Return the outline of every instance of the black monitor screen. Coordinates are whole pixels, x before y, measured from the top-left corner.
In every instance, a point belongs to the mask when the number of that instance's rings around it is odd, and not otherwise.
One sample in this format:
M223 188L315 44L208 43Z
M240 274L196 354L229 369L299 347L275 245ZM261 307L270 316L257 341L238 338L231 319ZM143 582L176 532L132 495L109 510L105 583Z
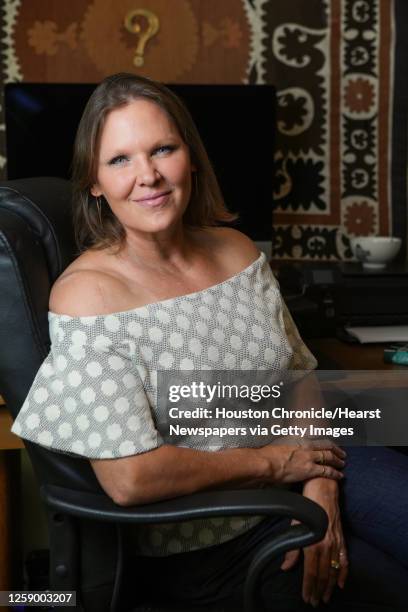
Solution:
M197 125L214 167L228 208L239 213L240 219L236 226L249 235L252 239L270 241L272 224L273 164L275 125L275 91L272 85L180 85L169 85L186 103ZM9 179L39 176L55 176L69 178L73 144L77 127L86 102L95 87L95 84L47 84L13 83L6 86L5 96L8 172Z

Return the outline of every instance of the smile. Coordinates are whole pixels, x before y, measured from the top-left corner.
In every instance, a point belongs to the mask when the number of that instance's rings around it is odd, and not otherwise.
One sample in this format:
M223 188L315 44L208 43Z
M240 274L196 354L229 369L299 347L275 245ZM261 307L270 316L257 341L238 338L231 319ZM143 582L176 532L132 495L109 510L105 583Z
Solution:
M152 208L157 207L163 204L167 201L168 197L171 193L171 191L167 191L165 192L161 192L154 194L149 195L143 198L132 200L141 206L146 207Z

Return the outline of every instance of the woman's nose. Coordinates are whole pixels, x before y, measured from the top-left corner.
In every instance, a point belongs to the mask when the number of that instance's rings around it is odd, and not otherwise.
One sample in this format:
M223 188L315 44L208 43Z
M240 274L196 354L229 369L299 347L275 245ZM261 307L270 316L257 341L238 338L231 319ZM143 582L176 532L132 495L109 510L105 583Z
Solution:
M135 166L135 177L137 184L142 186L145 185L154 185L160 178L160 174L151 159L145 159L141 160L138 160L138 162Z

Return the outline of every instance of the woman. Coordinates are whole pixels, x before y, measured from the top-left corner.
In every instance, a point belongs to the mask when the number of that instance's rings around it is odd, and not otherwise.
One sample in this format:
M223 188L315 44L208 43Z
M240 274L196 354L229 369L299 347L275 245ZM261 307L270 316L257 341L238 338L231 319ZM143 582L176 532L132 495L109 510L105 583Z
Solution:
M401 604L402 585L408 576L401 559L393 560L388 550L376 550L373 533L359 544L356 537L348 539L355 561L348 581L348 559L340 519L338 482L343 478L345 453L329 441L307 445L271 444L258 448L227 448L227 443L217 452L192 438L182 446L167 443L157 426L156 375L157 369L311 369L317 365L296 331L265 258L248 238L235 230L218 226L234 218L225 209L217 182L195 126L181 102L166 87L135 75L119 74L105 79L91 96L79 126L74 153L75 216L77 237L82 252L55 283L50 298L50 331L52 347L12 428L17 435L57 450L88 458L102 487L115 502L122 505L146 503L211 488L303 484L303 494L321 504L329 515L329 528L324 541L303 551L304 563L299 563L297 550L270 569L264 581L265 600L275 609L300 609L302 601L316 605L333 597L343 607L349 596L357 600L352 581L366 588L360 601ZM163 593L192 598L191 589L198 604L220 601L239 610L243 578L255 544L270 533L284 528L286 520L265 520L261 517L237 517L148 527L138 539L138 551L154 558L153 568L161 567ZM365 575L365 555L386 570L385 579L373 585ZM144 582L149 590L150 566L146 561ZM348 466L349 476L351 491L354 471ZM350 512L346 518L352 521L353 511L349 497ZM157 569L152 569L155 592ZM386 583L391 575L397 588ZM340 596L336 585L345 589Z

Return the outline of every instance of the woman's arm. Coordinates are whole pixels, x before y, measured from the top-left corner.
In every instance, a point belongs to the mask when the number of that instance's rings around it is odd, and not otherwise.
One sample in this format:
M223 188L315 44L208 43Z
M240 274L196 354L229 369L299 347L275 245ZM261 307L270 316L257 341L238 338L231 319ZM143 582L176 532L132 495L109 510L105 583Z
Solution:
M328 516L329 522L325 537L319 542L304 549L304 569L302 595L305 602L317 606L320 601L328 602L336 585L343 588L348 574L348 562L347 551L342 528L339 504L338 482L331 480L316 478L304 483L303 494L323 507ZM292 568L299 559L300 552L299 549L287 552L280 569L287 570ZM338 563L338 567L332 567L332 561ZM292 521L293 525L299 521Z
M320 478L313 478L306 481L303 488L303 495L314 501L324 508L328 516L329 522L325 537L319 542L304 549L304 562L302 595L305 602L315 606L321 601L328 603L336 585L343 588L347 577L348 567L347 552L342 529L339 504L339 498L338 481ZM294 385L291 399L290 408L301 412L309 409L313 406L317 409L324 406L324 401L317 378L313 372ZM294 550L287 553L280 569L289 570L299 560L300 550ZM330 424L321 419L316 424L312 419L299 421L295 424L308 428L314 424L320 427L326 427ZM323 451L322 459L325 463L327 453ZM339 568L332 567L332 562L339 563Z
M308 447L288 445L268 445L259 449L240 448L217 451L200 451L188 448L165 445L138 455L117 459L92 460L91 464L100 483L107 494L119 505L143 504L188 494L207 489L256 487L266 484L277 484L297 482L320 476L337 480L342 478L341 470L344 464L344 452L332 443L326 441L313 443ZM326 465L322 466L319 462L323 449L326 457Z

